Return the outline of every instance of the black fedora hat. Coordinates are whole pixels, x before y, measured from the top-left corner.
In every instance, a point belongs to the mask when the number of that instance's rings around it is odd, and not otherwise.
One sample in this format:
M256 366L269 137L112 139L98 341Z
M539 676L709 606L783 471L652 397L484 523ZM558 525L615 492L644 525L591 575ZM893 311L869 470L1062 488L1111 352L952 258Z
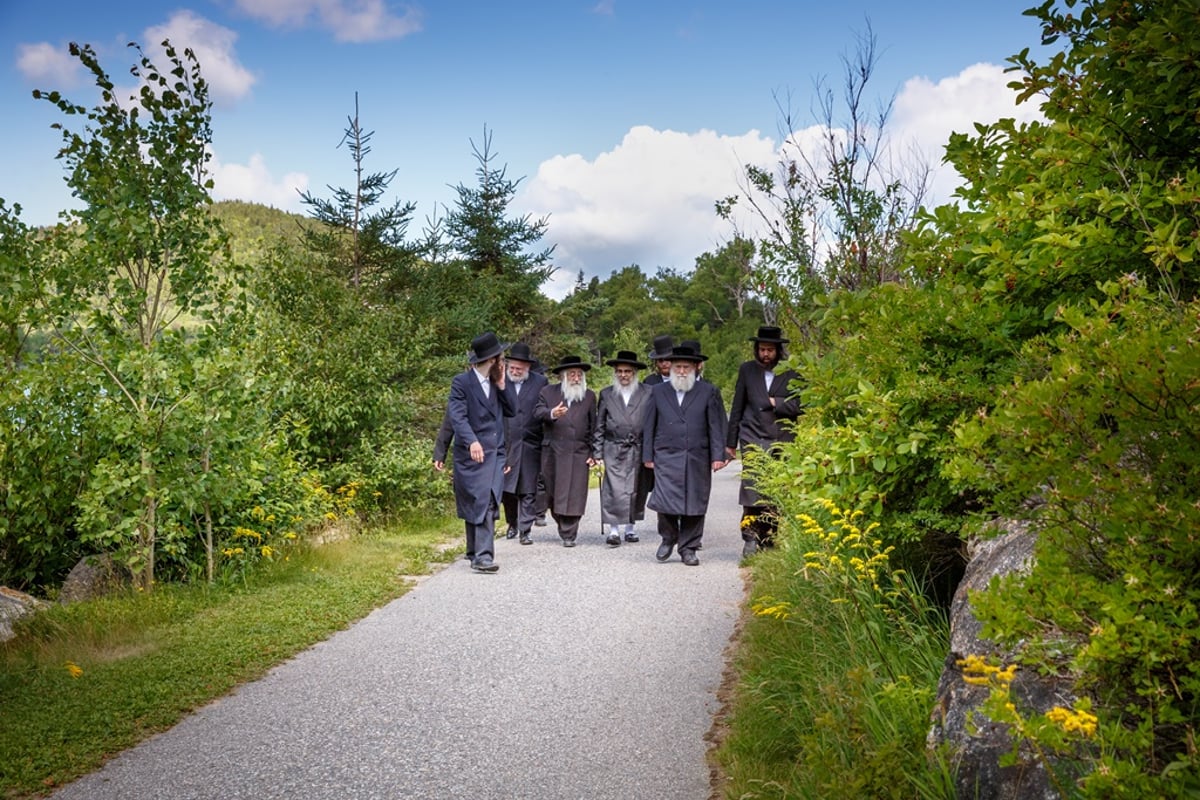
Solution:
M672 336L668 335L661 335L655 337L651 348L648 354L648 358L652 360L657 360L669 358L670 353L674 346L674 341Z
M757 335L749 339L758 343L785 344L791 341L782 337L782 332L780 328L775 326L760 326Z
M592 365L583 361L578 355L569 355L564 357L560 363L550 370L556 374L564 370L572 368L577 368L585 371L590 370Z
M511 346L507 355L508 360L520 361L533 365L537 363L537 359L533 356L527 343L521 342L517 342Z
M605 362L608 366L614 367L620 364L626 364L632 366L637 370L645 369L646 365L637 360L636 354L631 351L619 350L615 357Z
M473 365L500 355L504 347L493 332L486 332L475 337L471 343L471 349L468 355L468 363Z
M700 354L698 347L682 344L674 347L668 357L672 361L684 361L701 362L706 361L708 357Z

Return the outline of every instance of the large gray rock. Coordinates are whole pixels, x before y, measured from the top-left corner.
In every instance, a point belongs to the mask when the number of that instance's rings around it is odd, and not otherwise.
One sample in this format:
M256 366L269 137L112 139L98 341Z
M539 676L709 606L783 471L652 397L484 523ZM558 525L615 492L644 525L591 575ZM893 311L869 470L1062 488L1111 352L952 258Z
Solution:
M6 587L0 586L0 641L7 641L14 637L14 623L21 617L31 613L45 606L44 602L22 592Z
M59 600L64 603L77 602L99 598L118 591L130 583L129 571L117 565L108 554L83 557L71 570L60 589Z
M927 744L931 750L947 745L956 774L956 796L965 800L1048 800L1060 797L1043 763L1028 746L1020 747L1016 764L1002 767L999 759L1012 751L1013 744L1008 725L990 721L981 709L991 689L965 682L959 661L976 654L1004 666L1013 663L1019 653L1004 649L981 636L982 623L972 613L968 594L987 587L993 577L1018 572L1027 574L1032 562L1036 536L1020 523L1006 522L998 525L1004 532L994 538L974 542L964 578L956 591L950 610L950 649L940 681ZM1013 701L1023 714L1043 713L1056 706L1073 706L1070 679L1041 676L1031 671L1018 669L1010 690Z

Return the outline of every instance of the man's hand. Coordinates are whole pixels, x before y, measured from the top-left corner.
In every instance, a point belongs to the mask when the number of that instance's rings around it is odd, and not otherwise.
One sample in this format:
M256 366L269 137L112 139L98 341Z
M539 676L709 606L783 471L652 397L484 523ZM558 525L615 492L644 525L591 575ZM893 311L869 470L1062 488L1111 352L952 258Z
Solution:
M736 451L734 448L726 447L725 451L727 455L727 462L734 459L736 456Z
M713 461L711 467L712 465L712 471L714 472L718 471L726 466L730 462L727 460L723 461Z
M441 472L445 470L445 461L433 460L433 466L435 470Z
M644 463L644 467L648 469L654 469L654 462L652 461L645 461Z
M567 413L567 406L562 402L561 402L551 410L551 415L552 419L559 419Z
M477 463L483 463L485 454L482 446L477 440L470 445L469 451L472 460Z

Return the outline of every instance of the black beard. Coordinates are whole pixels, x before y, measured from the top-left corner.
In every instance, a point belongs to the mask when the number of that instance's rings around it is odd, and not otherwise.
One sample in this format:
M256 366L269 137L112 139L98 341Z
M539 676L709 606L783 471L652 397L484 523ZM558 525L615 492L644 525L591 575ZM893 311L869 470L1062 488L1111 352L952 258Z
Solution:
M769 360L765 360L761 357L756 357L757 363L765 369L772 370L779 362L781 358L777 355Z

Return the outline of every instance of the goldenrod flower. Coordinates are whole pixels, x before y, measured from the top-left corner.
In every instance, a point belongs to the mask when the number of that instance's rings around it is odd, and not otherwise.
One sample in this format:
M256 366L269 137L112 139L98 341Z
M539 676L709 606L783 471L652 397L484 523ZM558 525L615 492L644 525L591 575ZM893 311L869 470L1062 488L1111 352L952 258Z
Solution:
M82 676L83 672L82 668L81 668L72 661L67 661L65 664L65 668L70 676L74 679L77 679Z

